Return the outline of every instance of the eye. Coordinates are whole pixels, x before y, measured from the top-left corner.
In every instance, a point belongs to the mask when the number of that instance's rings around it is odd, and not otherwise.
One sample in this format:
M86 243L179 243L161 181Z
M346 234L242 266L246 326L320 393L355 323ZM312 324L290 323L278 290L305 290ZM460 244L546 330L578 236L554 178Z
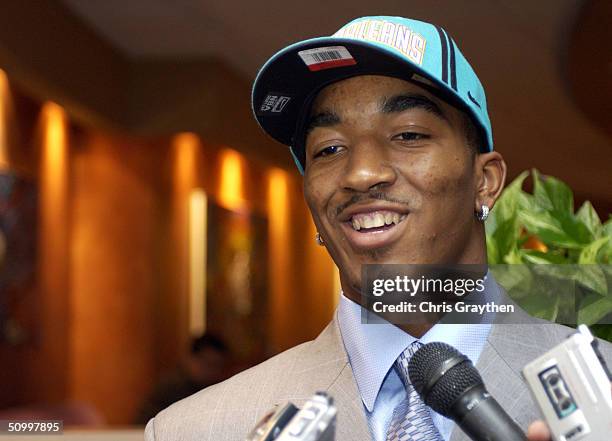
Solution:
M397 139L401 141L417 141L426 139L430 138L430 136L425 134L413 132L402 132L394 137L393 139Z
M337 145L333 145L324 148L318 152L314 155L314 158L331 156L339 152L342 148L342 147Z

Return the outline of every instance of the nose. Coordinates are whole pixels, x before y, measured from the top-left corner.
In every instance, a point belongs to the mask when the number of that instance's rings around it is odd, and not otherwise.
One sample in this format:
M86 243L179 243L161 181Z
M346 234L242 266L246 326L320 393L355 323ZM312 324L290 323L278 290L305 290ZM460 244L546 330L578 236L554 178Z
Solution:
M367 192L374 189L387 186L393 184L397 178L395 169L392 165L387 149L373 138L362 140L354 145L349 151L349 156L342 179L342 186L346 191Z

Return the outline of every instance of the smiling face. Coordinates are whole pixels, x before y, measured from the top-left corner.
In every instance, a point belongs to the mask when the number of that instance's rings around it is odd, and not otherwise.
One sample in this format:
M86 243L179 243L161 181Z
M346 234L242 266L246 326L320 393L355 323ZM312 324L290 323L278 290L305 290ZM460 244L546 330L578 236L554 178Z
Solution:
M358 76L332 84L321 91L313 103L306 141L306 164L304 178L304 192L316 226L340 271L342 286L346 295L355 300L360 293L361 265L366 264L399 263L486 263L483 225L475 219L474 213L483 203L492 206L503 185L505 165L497 152L477 155L466 139L464 114L413 83L389 77L375 76Z

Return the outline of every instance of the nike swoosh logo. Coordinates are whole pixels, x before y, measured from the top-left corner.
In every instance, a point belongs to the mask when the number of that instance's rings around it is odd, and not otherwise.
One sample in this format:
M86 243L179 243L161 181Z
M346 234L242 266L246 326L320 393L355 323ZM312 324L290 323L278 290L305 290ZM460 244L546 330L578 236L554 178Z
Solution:
M468 98L479 108L481 108L481 106L475 99L471 94L469 90L468 92Z

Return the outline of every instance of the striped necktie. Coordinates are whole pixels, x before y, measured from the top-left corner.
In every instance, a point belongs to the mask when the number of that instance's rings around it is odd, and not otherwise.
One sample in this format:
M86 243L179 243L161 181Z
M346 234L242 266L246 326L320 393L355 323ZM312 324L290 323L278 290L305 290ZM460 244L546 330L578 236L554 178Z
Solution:
M408 372L408 363L412 355L423 345L419 341L415 341L399 356L395 363L395 368L406 388L406 397L394 410L390 425L387 434L387 441L443 441L442 437L434 425L431 416L429 408L423 402L410 382Z

